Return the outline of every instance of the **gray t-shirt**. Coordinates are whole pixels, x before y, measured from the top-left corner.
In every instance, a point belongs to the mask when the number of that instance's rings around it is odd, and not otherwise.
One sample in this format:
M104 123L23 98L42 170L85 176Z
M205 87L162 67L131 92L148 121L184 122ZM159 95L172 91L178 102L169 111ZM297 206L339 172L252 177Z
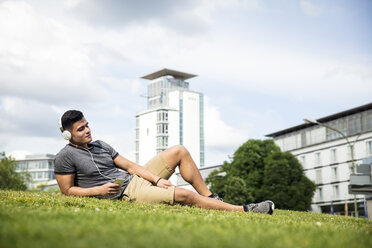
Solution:
M55 161L55 174L65 175L70 174L75 174L75 178L74 185L83 188L88 188L102 185L106 183L111 182L118 178L125 179L125 182L120 193L114 196L106 197L112 199L119 198L133 177L128 172L118 169L113 161L119 154L109 145L102 141L98 140L88 144L89 148L89 152L84 149L75 147L71 144L67 144L56 156Z

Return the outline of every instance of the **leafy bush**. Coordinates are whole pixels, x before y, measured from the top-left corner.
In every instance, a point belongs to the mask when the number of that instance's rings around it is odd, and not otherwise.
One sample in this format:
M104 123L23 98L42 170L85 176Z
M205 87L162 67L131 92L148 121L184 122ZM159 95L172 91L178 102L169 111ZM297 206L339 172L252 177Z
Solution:
M311 201L316 187L304 174L302 166L292 154L281 152L279 147L275 145L272 140L249 140L237 149L231 162L224 162L220 169L212 172L205 181L210 185L212 191L220 195L227 202L234 204L241 204L264 201L268 199L273 200L278 208L294 210L310 210ZM221 172L225 172L226 176L222 177L218 176Z
M22 173L18 173L15 171L16 167L16 163L14 159L9 156L8 158L5 153L6 152L2 152L1 154L0 152L0 189L22 190L26 190L27 189L27 185L26 185L30 180L30 176L27 172Z

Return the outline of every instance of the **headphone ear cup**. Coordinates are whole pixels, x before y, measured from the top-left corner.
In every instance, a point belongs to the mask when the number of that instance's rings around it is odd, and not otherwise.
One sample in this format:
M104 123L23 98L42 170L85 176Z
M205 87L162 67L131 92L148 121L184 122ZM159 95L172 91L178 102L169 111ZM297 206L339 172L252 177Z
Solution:
M62 132L62 137L66 140L70 140L71 138L71 133L68 131L66 130Z

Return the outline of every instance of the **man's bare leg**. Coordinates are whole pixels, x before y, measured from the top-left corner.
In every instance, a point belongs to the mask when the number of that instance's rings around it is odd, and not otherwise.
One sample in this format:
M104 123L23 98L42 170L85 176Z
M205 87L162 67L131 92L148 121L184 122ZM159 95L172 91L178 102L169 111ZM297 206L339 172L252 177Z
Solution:
M244 210L243 206L239 206L230 204L217 200L197 194L189 190L181 188L176 188L175 191L175 202L181 203L181 204L194 206L205 209L225 210L228 211L244 211Z
M178 165L182 177L186 182L190 183L199 194L203 196L209 196L212 194L206 185L196 165L187 149L182 146L174 146L169 148L163 152L163 157L168 166L172 169L175 169Z

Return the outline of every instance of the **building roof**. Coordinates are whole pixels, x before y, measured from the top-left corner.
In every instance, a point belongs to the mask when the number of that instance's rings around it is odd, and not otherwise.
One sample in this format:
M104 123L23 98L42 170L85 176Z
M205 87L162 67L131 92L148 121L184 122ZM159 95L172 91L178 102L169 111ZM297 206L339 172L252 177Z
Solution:
M173 70L168 69L164 68L164 69L157 71L147 75L141 77L141 78L151 80L155 79L160 77L169 75L174 77L174 78L182 80L186 80L190 78L196 77L198 75L191 74Z
M368 110L372 109L372 103L368 103L368 104L344 111L331 115L315 120L320 123L323 123L338 119L344 117L348 116ZM267 137L272 137L274 138L279 136L297 131L313 126L317 125L318 124L308 123L303 123L305 124L298 125L293 127L269 134L265 135Z
M50 160L55 158L55 155L51 154L34 154L32 155L26 155L24 158L16 159L16 161L23 161L40 160Z

